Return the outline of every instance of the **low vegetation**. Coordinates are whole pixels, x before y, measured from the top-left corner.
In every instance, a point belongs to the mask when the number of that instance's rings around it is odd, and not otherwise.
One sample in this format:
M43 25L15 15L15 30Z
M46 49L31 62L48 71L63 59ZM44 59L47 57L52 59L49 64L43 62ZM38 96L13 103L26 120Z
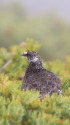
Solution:
M40 96L38 92L34 91L30 91L28 90L24 92L21 89L22 83L23 82L18 79L19 76L24 76L25 71L27 66L28 66L28 62L26 61L24 57L21 57L21 53L27 51L27 50L31 50L38 51L39 47L39 44L34 42L33 40L27 40L27 44L25 43L21 43L19 46L15 45L9 48L8 50L4 48L0 48L0 125L70 125L70 57L67 57L65 63L62 62L58 60L57 61L49 62L44 62L43 60L43 66L47 69L57 74L60 78L62 82L62 95L53 94L51 97L48 94L41 102L39 99Z

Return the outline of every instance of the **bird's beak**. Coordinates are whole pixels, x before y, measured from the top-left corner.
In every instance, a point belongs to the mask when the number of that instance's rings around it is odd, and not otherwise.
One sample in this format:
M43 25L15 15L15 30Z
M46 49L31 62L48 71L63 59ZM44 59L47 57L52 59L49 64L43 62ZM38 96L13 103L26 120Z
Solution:
M25 52L20 55L22 56L26 56L27 54L27 52Z

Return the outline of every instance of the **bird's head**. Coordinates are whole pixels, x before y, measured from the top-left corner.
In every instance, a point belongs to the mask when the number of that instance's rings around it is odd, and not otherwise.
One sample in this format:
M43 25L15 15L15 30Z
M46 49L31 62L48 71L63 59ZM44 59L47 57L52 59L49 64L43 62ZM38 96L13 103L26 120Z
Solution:
M29 52L25 52L21 55L27 57L28 61L31 62L35 63L36 62L41 61L41 58L37 52L31 51L27 51Z

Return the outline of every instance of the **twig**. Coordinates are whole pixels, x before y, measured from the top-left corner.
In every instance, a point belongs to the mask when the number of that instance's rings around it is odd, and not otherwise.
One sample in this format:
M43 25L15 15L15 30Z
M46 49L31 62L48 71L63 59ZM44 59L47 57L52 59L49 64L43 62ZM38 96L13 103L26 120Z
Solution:
M9 60L0 68L0 72L2 72L12 61L13 60Z
M23 80L24 77L22 76L18 76L18 80Z

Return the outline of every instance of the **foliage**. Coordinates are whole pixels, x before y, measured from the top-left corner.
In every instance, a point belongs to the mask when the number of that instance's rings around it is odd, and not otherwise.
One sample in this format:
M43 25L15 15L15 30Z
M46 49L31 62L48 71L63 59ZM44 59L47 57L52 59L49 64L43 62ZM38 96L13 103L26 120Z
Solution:
M70 57L67 57L66 62L64 63L59 61L47 62L47 63L43 61L43 66L49 70L55 73L61 78L62 84L62 95L53 94L51 97L48 95L41 101L39 100L40 94L39 96L39 92L35 91L31 91L27 90L27 91L21 91L22 81L18 80L18 76L24 75L26 67L27 67L28 63L25 59L24 57L21 57L21 53L28 50L34 50L38 51L39 47L38 43L35 43L34 45L32 38L30 41L28 38L27 43L23 43L18 46L16 45L11 47L7 50L3 48L0 49L0 67L2 67L7 60L12 60L10 64L0 73L0 125L70 125Z

